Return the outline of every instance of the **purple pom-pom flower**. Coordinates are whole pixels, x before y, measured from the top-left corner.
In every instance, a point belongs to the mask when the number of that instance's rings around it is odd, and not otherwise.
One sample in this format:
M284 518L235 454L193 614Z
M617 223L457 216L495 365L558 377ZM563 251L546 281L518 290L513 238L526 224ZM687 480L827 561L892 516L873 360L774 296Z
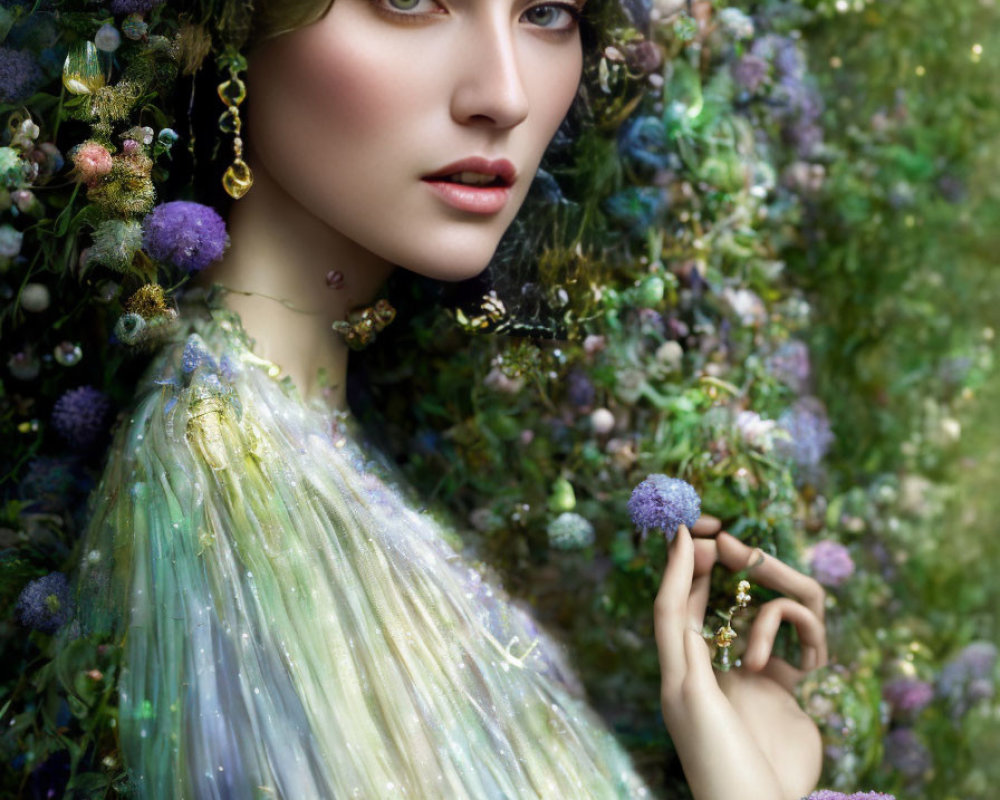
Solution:
M920 713L934 698L934 688L930 683L913 678L900 678L887 683L883 688L883 696L897 716L903 716Z
M55 633L68 619L71 613L70 589L66 576L59 572L53 572L46 576L29 582L20 593L16 607L16 614L21 623L26 626L48 634Z
M841 585L852 576L855 570L855 565L847 548L843 545L831 540L823 540L816 544L812 551L810 562L811 570L817 581L826 586L835 588Z
M661 529L668 540L672 540L681 524L691 528L700 516L701 500L694 488L683 480L671 478L662 474L652 474L636 486L632 493L627 505L628 510L635 525L642 530L644 536L651 528Z
M229 243L225 222L215 210L202 204L186 201L174 201L157 206L144 220L143 246L150 256L159 261L171 264L187 272L198 272L221 258Z
M82 386L64 393L56 402L53 408L51 419L53 427L75 450L87 450L93 446L104 433L111 404L109 399L105 394L90 386Z

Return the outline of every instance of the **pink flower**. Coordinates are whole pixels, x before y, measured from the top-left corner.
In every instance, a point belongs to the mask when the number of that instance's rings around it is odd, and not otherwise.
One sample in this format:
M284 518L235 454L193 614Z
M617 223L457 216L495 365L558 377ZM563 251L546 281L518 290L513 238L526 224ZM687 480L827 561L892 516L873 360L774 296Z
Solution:
M883 696L896 714L902 715L918 713L932 701L934 696L934 688L928 682L912 678L900 678L887 683L883 688Z
M113 162L111 154L105 147L96 142L90 141L79 146L73 156L73 162L81 179L88 184L92 184L112 171Z
M855 565L846 547L831 540L823 540L813 547L810 563L813 575L821 584L831 587L838 587L854 574Z

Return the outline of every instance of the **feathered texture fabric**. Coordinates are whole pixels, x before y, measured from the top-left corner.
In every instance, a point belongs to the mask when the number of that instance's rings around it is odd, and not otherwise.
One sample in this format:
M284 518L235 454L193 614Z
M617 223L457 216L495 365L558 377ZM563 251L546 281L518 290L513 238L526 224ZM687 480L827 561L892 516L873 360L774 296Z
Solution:
M141 797L156 798L508 798L634 798L650 796L619 745L580 699L555 643L534 627L530 617L455 552L440 524L407 504L385 469L358 445L344 414L302 401L288 382L275 379L273 366L255 356L234 314L205 305L186 311L182 335L158 355L142 385L134 411L118 429L83 549L78 598L84 632L107 632L124 642L119 688L119 726L123 757Z

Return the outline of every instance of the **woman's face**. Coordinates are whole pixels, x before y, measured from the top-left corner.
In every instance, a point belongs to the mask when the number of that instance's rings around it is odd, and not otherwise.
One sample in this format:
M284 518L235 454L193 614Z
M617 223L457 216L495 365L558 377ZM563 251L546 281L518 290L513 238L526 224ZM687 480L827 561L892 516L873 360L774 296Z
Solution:
M298 203L347 238L385 260L429 276L449 280L463 279L483 270L524 198L542 155L575 96L583 64L577 21L581 0L337 0L321 21L262 44L250 57L247 141L252 167L264 170Z

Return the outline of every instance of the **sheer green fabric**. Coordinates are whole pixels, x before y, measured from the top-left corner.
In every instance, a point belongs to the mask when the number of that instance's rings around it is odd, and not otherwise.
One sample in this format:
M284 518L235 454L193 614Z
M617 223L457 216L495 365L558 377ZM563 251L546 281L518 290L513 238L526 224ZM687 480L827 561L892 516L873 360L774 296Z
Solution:
M344 414L303 402L270 365L254 355L236 317L215 305L199 304L185 310L180 334L158 354L140 388L135 410L118 428L82 552L78 599L84 631L108 632L125 643L119 689L119 726L123 756L142 798L228 798L629 798L650 796L625 753L581 699L553 641L533 626L531 618L455 553L440 525L408 504L385 470L360 448Z

